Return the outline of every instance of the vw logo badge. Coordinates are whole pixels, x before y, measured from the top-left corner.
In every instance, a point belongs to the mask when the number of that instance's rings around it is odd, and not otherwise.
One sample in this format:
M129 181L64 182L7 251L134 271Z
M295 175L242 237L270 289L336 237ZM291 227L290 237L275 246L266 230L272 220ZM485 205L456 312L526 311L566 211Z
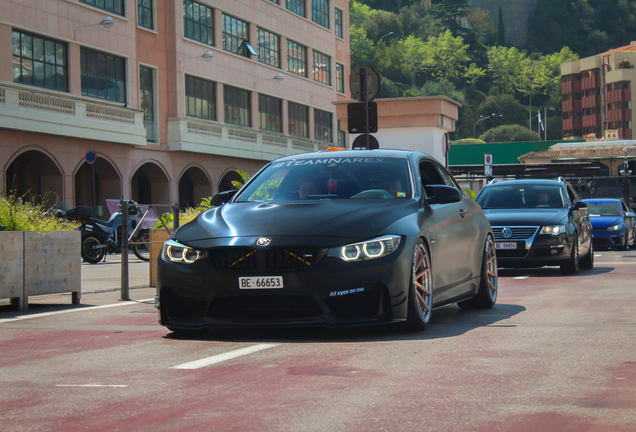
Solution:
M506 227L502 229L502 237L507 239L512 237L513 233L511 228Z
M262 237L258 239L256 243L259 246L266 246L270 244L271 240L270 238L266 237Z

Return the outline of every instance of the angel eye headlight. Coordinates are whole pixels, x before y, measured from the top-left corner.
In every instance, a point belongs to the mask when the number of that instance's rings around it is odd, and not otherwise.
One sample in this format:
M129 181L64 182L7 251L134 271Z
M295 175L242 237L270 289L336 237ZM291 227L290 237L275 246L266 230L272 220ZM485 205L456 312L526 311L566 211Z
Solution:
M201 255L198 250L191 248L173 240L167 240L164 244L162 252L162 257L165 261L172 262L177 262L191 264L202 256Z
M388 235L366 241L329 249L328 256L340 258L345 261L359 261L373 259L383 257L389 255L397 250L401 241L401 237L396 235Z
M565 225L554 225L552 226L543 226L540 232L541 234L556 235L554 236L561 234L565 232Z

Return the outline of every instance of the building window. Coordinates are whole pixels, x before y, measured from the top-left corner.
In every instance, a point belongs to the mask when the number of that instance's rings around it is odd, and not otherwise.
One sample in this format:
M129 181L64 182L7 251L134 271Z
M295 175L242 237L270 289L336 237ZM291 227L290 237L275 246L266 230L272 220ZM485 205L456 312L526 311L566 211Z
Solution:
M343 25L343 11L339 9L335 8L335 31L336 37L343 38L344 38Z
M191 39L210 45L214 45L213 10L208 7L191 0L184 0L183 4L184 28L184 36Z
M222 29L223 41L223 49L227 51L247 57L249 57L251 46L249 46L249 27L248 23L223 13L223 25Z
M309 138L309 107L298 104L292 102L288 102L289 131L289 134L302 137Z
M321 141L329 142L333 142L332 137L332 113L315 109L314 112L315 139Z
M292 73L305 77L307 77L307 48L304 46L289 40L287 40L287 70Z
M305 4L306 0L286 0L286 8L291 11L303 17L306 17L305 6Z
M331 85L331 72L330 65L331 57L316 51L313 51L313 79L324 84Z
M330 12L329 4L329 0L312 0L312 21L326 28L330 28L329 16Z
M12 31L13 59L13 82L31 85L62 91L68 91L67 48L66 44L54 40L17 31Z
M344 67L345 66L337 63L336 66L336 90L340 93L345 93Z
M224 88L224 108L225 122L227 123L244 126L251 126L251 96L249 91L225 85Z
M186 76L186 115L210 120L216 120L216 83L211 81L201 79L190 76Z
M81 91L83 95L119 102L126 102L126 72L125 59L108 54L84 48L80 48L81 78Z
M139 67L140 97L140 108L144 114L144 125L146 129L148 142L156 142L155 129L155 114L154 91L154 78L152 69L145 67Z
M280 68L280 39L278 35L259 28L257 31L258 57L258 61L275 67Z
M341 129L341 121L339 120L337 121L338 129L338 146L344 148L346 148L346 132L342 130Z
M100 9L108 11L121 16L124 16L125 12L124 5L124 0L80 0L80 2Z
M137 3L138 8L137 13L137 24L142 27L150 29L154 29L153 12L153 0L138 0Z
M271 2L276 4L280 4L279 1L280 0L268 0Z
M280 99L259 94L259 106L260 128L277 132L282 132L282 100Z

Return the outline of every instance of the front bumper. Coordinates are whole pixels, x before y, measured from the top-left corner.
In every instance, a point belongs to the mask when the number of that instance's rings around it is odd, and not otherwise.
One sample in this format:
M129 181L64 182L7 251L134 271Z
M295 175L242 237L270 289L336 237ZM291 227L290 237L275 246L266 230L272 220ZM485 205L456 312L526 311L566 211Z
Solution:
M613 231L609 231L605 229L593 230L594 239L593 237L593 243L595 247L620 247L624 246L626 233L625 230Z
M372 260L356 262L346 262L338 258L324 256L313 265L307 268L292 270L267 270L261 267L253 271L245 272L219 270L207 259L201 259L192 264L169 263L159 257L157 275L157 294L159 323L172 329L189 329L245 327L324 326L350 326L387 323L406 320L407 293L410 277L412 244L403 240L397 251L388 256ZM283 276L283 289L240 289L238 277L260 277Z

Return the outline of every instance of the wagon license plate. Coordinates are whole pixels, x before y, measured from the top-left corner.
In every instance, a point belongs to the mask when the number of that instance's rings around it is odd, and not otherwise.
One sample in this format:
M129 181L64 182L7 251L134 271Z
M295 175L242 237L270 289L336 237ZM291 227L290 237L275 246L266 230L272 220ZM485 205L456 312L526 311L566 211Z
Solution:
M283 288L283 276L273 276L271 277L239 277L239 289L274 289Z
M517 243L515 242L496 242L496 249L516 249L517 247Z

